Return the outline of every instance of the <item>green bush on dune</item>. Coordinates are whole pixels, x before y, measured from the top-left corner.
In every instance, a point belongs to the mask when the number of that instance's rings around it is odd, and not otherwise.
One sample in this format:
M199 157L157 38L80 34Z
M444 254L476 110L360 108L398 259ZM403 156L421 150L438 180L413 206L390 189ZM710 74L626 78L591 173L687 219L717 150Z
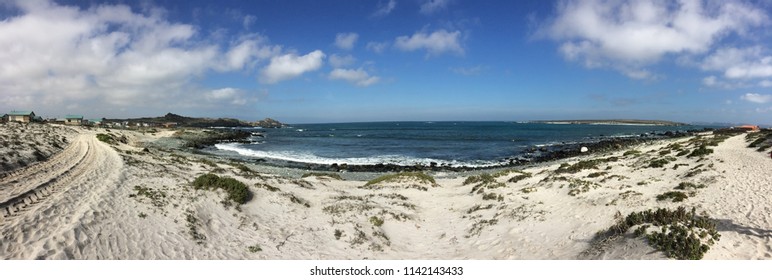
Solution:
M695 207L689 212L683 207L679 207L675 210L659 209L631 213L623 219L619 219L617 223L606 230L597 233L595 238L597 242L624 235L631 229L635 228L634 233L636 237L644 237L652 247L662 251L667 257L684 260L696 260L701 259L714 243L719 240L721 235L717 231L715 222L707 217L697 215Z
M197 177L192 184L195 189L204 189L206 190L221 189L225 190L228 195L228 199L229 199L239 204L245 204L251 197L251 193L245 184L233 178L227 177L220 177L214 174L209 173Z
M100 133L96 135L96 138L101 141L110 144L114 144L115 142L113 138L109 135Z

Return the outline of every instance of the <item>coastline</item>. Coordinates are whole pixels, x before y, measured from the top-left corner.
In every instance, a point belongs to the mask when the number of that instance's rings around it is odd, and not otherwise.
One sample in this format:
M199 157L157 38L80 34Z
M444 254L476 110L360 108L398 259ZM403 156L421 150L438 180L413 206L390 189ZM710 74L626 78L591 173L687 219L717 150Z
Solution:
M193 148L174 148L166 142L175 130L139 131L74 128L76 132L64 149L45 160L16 170L0 180L4 200L13 199L9 216L0 216L0 232L8 242L0 244L1 259L452 259L659 259L668 257L639 238L627 237L600 244L594 235L612 225L617 215L657 208L693 207L715 220L722 235L705 255L704 259L769 259L768 242L760 230L772 228L763 211L772 204L762 197L772 185L769 178L753 176L772 167L772 160L749 146L744 135L720 135L691 136L634 143L627 146L585 154L524 165L480 170L422 170L432 181L410 176L371 180L394 172L314 172L304 169L271 166L204 154ZM232 205L223 191L197 190L190 185L197 176L210 173L244 182L252 195L245 204ZM684 190L688 197L682 202L657 200L657 196L672 190L683 181L706 187ZM712 143L713 153L689 157L690 153ZM98 134L108 135L108 143L95 139Z

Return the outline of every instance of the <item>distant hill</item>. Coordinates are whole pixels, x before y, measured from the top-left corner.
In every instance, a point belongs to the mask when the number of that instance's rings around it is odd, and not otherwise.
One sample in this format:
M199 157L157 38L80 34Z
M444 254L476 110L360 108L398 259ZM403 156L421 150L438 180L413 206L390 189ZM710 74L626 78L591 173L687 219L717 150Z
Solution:
M166 115L159 117L149 117L125 119L106 119L105 122L117 122L144 123L158 124L175 123L179 126L188 127L247 127L258 126L266 128L281 127L285 124L269 118L261 121L253 122L248 122L232 118L196 118L183 116L171 113L167 113Z
M649 125L672 126L677 126L688 125L684 123L673 122L669 121L653 120L643 120L621 119L610 119L608 120L547 120L531 121L531 123L561 124L587 124L610 125Z

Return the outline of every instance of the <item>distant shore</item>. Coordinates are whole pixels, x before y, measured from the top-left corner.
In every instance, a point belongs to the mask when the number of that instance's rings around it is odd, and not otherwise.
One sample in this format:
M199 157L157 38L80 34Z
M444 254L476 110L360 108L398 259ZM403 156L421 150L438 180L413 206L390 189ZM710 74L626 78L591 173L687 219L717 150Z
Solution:
M531 123L558 124L578 124L601 125L633 125L656 126L685 126L689 124L668 121L650 120L637 120L615 119L609 120L543 120L531 121Z

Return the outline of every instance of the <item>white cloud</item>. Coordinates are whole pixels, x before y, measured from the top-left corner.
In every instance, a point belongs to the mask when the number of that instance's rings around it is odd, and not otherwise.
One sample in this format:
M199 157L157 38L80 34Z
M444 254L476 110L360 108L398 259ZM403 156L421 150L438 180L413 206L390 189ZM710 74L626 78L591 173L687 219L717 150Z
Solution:
M248 67L252 67L255 62L266 60L281 53L281 46L272 46L265 43L266 40L262 37L254 35L256 36L251 36L243 37L236 41L224 55L225 56L224 65L220 65L217 69L223 71L228 71L239 70Z
M243 19L242 24L245 29L248 29L256 22L257 18L256 16L252 15L245 15Z
M397 48L404 51L413 51L421 49L426 49L430 55L439 55L443 53L448 52L459 54L463 54L464 50L460 43L461 35L460 31L449 32L443 29L428 34L422 31L416 33L411 36L401 36L396 38L394 45Z
M772 102L772 95L768 94L764 95L765 94L749 93L745 93L747 94L741 96L741 99L749 102L758 103L765 103Z
M347 66L352 64L356 62L356 57L355 59L352 55L348 55L342 56L336 54L332 54L329 58L328 60L331 66L335 68L339 68Z
M247 104L247 100L244 96L243 92L239 89L227 87L228 88L224 88L213 90L206 94L206 98L208 101L219 102L224 101L229 103L233 105L239 105L239 106Z
M361 68L357 69L345 69L337 68L330 72L329 78L333 80L344 80L350 83L354 84L358 86L366 87L376 83L381 79L378 77L369 75L366 71Z
M440 10L445 9L450 2L450 0L424 0L420 7L420 12L425 15L432 14Z
M725 77L731 79L745 79L768 78L772 77L772 55L768 55L761 46L756 46L745 48L723 48L718 50L706 57L702 65L703 70L710 70L723 71Z
M357 33L338 33L335 40L335 44L338 48L346 50L350 50L353 49L354 45L356 42L359 36Z
M389 45L389 43L387 42L368 42L366 46L367 49L374 52L379 54L383 52Z
M316 50L305 55L301 56L294 54L287 54L275 57L272 58L268 66L263 69L261 73L260 80L262 83L271 84L281 81L291 79L301 75L306 72L318 70L322 66L325 55L322 51Z
M621 71L634 78L646 78L639 70L642 67L659 61L663 56L671 54L702 54L708 52L718 40L734 32L741 34L748 28L760 25L767 21L764 11L739 2L730 1L705 4L701 1L654 1L572 0L560 2L557 6L557 15L538 31L538 36L548 37L561 42L560 51L566 59L582 61L587 68L608 67Z
M198 102L208 98L211 91L196 84L209 71L240 71L278 54L281 47L268 45L259 35L246 36L232 40L228 46L219 45L199 34L196 26L167 21L164 11L154 8L143 9L145 13L134 12L129 6L103 4L86 9L61 5L47 1L18 1L1 4L0 8L17 11L0 22L0 104L18 108L34 108L54 114L65 108L87 108L112 113L118 108L134 110L156 107L189 108L209 106L206 102Z
M396 8L396 4L397 4L395 0L388 0L388 2L384 3L379 1L377 10L372 14L372 17L381 17L385 16L389 14Z
M707 86L713 87L718 85L718 82L716 77L714 76L709 76L704 78L703 77L702 83Z
M758 85L761 87L772 87L772 81L768 80L763 80L758 83Z

